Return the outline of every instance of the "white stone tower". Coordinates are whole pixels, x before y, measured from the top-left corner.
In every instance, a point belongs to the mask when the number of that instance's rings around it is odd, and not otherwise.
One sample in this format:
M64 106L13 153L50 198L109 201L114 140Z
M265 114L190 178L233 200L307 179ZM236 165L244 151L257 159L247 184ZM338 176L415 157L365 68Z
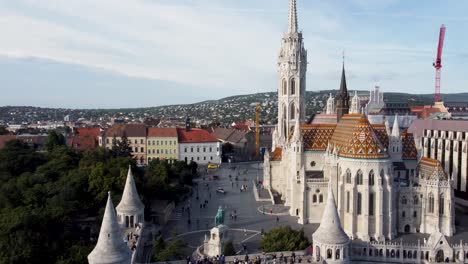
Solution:
M343 231L337 209L332 189L332 183L329 181L328 188L328 194L327 203L324 210L319 228L312 234L314 250L314 260L320 263L349 263L349 246L350 240L346 233Z
M100 231L98 241L95 248L93 250L88 256L88 260L89 264L131 264L131 252L126 243L124 242L122 233L118 223L115 210L111 198L110 192L109 191L108 198Z
M351 102L350 114L359 114L360 112L360 99L358 95L356 90Z
M394 123L392 129L391 135L389 135L389 153L393 161L401 161L402 159L402 148L403 148L402 144L402 140L400 135L400 131L398 119L398 114L396 114L394 119Z
M326 115L327 114L334 114L335 112L335 100L333 96L332 97L332 93L331 92L327 101Z
M144 206L139 197L135 184L130 165L121 201L116 208L119 222L122 228L134 228L139 223L144 223Z
M302 32L298 31L298 24L296 6L296 0L290 0L289 13L289 24L287 32L284 33L278 59L278 81L279 85L278 94L278 123L277 127L278 133L276 133L277 140L275 140L278 147L284 146L294 125L297 118L302 123L305 117L305 93L306 81L307 59L307 52L304 47L302 35Z

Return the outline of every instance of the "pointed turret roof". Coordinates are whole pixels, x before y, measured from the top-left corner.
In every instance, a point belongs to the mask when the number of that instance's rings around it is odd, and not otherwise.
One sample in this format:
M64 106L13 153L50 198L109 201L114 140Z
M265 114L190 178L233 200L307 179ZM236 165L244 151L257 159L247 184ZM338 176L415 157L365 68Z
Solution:
M296 0L290 0L289 15L289 22L288 33L297 33L298 31L297 11L296 6Z
M396 114L394 119L394 123L392 129L392 136L395 137L400 137L400 130L398 120L398 114Z
M141 213L144 210L144 206L139 197L135 184L133 176L131 169L131 166L129 166L126 182L121 201L116 208L118 212L123 212L130 215Z
M346 81L345 70L344 64L343 62L342 70L342 74L341 78L340 89L339 96L344 99L349 97L347 87Z
M332 186L331 181L328 184L328 194L327 203L324 210L321 222L319 227L312 236L314 241L324 244L345 244L349 242L349 238L342 228L331 186Z
M126 263L130 264L131 260L131 252L124 241L119 225L118 225L116 213L111 199L111 195L109 191L106 206L99 235L98 241L94 249L88 256L88 261L90 264L119 263Z
M387 118L385 118L385 123L384 121L386 131L388 136L392 135L391 134L391 132L389 122Z
M296 118L296 120L294 128L294 133L292 138L292 142L302 142L302 140L301 127L299 118Z

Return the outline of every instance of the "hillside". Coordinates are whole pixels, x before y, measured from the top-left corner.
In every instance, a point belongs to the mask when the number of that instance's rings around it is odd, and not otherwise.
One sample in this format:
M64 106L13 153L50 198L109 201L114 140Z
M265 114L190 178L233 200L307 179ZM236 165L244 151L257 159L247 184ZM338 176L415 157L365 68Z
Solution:
M33 123L40 121L58 121L63 120L64 116L70 115L72 121L80 118L97 122L104 122L114 118L121 118L129 121L136 120L143 120L146 118L153 117L159 119L166 119L170 118L183 119L187 116L191 117L193 121L197 121L201 124L209 124L213 122L219 122L223 124L228 124L235 121L250 119L254 117L255 104L262 103L262 111L261 115L262 123L275 123L277 112L277 95L273 92L268 93L263 93L232 96L216 100L210 100L192 104L180 105L170 105L146 108L122 109L61 109L45 108L22 106L10 106L0 107L0 122L7 123L20 123L24 122ZM388 102L407 102L411 105L419 105L430 104L433 100L433 94L384 93L384 100ZM322 110L329 95L329 93L336 94L337 90L325 90L316 92L307 91L306 95L307 113L307 117ZM458 94L443 94L442 97L446 102L468 102L468 93L462 93ZM369 91L358 91L359 96L368 96Z

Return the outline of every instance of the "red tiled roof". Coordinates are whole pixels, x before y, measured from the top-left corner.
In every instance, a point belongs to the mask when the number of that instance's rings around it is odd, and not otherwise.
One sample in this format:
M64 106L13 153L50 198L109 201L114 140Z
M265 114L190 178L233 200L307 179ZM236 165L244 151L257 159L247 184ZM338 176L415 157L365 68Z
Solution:
M387 158L388 154L384 146L380 141L373 127L365 117L359 114L345 114L337 126L330 141L333 147L338 147L338 155L344 157L367 159L372 159Z
M67 138L67 145L77 149L82 150L94 149L98 147L98 138L100 134L100 128L75 128L75 134Z
M417 158L417 151L413 135L412 133L408 133L406 130L401 134L402 140L402 144L403 148L402 153L402 159L405 160L416 160Z
M159 128L151 127L149 128L148 129L148 137L176 137L178 136L176 128Z
M328 141L332 138L334 131L336 127L336 124L305 124L301 126L301 130L303 138L304 150L316 150L325 151L327 147Z
M76 133L77 134L81 136L87 135L96 137L96 138L100 136L100 128L98 127L94 127L96 128L74 128L74 129Z
M425 157L423 157L420 161L418 165L421 178L429 180L440 180L444 181L448 180L448 178L442 167L442 166L438 160L433 159Z
M177 128L178 137L179 143L195 143L214 142L218 142L218 139L212 135L212 134L205 130L191 128L188 132L183 128Z

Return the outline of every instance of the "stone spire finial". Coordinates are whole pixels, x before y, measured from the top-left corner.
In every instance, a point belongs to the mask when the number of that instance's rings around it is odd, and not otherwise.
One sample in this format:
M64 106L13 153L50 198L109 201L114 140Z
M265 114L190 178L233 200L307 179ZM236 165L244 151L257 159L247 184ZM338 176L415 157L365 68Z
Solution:
M313 235L313 240L323 244L344 244L349 242L349 238L343 230L341 226L340 220L337 209L332 189L331 179L328 184L328 194L327 203L325 206L321 222L319 227Z
M296 6L296 0L290 0L289 15L289 22L288 33L297 33L298 31L297 11Z
M88 256L88 261L90 264L113 263L126 263L130 264L131 260L131 253L124 240L119 225L118 225L116 213L111 199L111 195L109 191L106 206L99 235L98 241L95 248L93 250Z
M294 128L294 132L292 140L292 142L300 142L302 141L301 132L301 127L299 118L296 118L295 126ZM299 111L298 108L297 111Z
M395 114L394 123L392 129L392 136L395 137L400 137L400 132L398 118L398 114L399 113Z
M385 122L384 122L387 134L389 137L391 134L391 132L388 118L385 118Z
M353 114L359 114L360 108L360 100L358 94L357 96L357 92L355 89L355 93L352 99L350 113Z
M127 215L134 215L144 210L144 206L139 197L135 184L133 176L131 169L131 164L129 167L126 182L123 193L122 198L120 202L116 208L119 213L124 213Z

